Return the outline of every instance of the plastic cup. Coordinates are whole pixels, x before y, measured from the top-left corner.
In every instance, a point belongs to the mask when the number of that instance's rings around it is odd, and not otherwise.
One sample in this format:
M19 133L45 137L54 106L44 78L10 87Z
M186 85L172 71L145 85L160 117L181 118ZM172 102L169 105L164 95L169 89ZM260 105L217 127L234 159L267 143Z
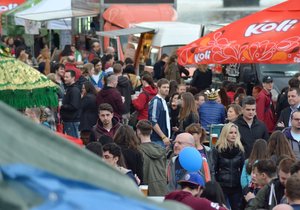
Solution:
M142 193L146 196L148 196L148 185L140 185L139 188Z

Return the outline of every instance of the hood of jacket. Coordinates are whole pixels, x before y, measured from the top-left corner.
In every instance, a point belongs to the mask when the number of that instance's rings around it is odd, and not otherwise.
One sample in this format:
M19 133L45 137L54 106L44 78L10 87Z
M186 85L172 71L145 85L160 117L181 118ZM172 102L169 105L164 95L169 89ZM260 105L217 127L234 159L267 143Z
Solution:
M104 87L98 94L103 97L105 97L109 96L114 95L115 91L118 91L116 88L107 86L104 86Z
M114 116L112 119L112 129L116 129L116 128L119 124L119 120L118 118ZM97 120L96 129L102 131L106 131L104 127L103 129L103 124L100 119Z
M157 93L157 88L153 88L153 87L149 85L150 86L144 87L143 86L143 91L147 92L148 93L153 96L155 96Z
M140 149L144 152L142 153L146 154L149 158L154 159L160 159L164 156L166 152L165 153L165 149L164 149L160 146L154 143L148 142L147 143L143 143L140 145Z
M193 195L189 192L183 191L175 191L173 192L172 192L165 196L165 199L170 200L175 200L180 202L186 198L186 197L190 197Z
M129 79L123 76L119 76L118 79L118 86L121 87L126 87L130 86L130 81L128 80Z

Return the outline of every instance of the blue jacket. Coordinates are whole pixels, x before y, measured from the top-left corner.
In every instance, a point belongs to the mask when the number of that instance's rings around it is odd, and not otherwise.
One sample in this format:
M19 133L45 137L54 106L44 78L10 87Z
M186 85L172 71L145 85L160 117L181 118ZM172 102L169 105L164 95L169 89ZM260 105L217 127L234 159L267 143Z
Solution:
M223 124L225 120L226 115L224 106L223 105L218 103L215 101L207 101L201 105L198 111L199 112L200 122L202 126L202 127L206 129L206 131L209 131L208 125L215 124Z
M105 75L105 72L101 71L100 76L98 82L95 81L91 75L89 78L89 79L93 85L99 87L97 88L102 88L103 86L103 85L102 81Z
M165 113L169 110L164 110L162 99L157 96L156 96L149 102L148 117L149 121L151 122L153 126L157 123L164 134L164 135L168 137L168 132L167 123L166 116L167 118L167 113ZM154 131L151 135L151 140L154 141L162 141L161 137Z

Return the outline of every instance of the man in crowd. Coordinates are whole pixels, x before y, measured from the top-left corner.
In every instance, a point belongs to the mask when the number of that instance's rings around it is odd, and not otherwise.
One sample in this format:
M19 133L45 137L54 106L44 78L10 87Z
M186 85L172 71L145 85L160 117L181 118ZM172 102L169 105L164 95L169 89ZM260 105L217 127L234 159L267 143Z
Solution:
M149 102L148 117L149 120L152 124L154 132L152 133L151 138L152 142L156 143L164 147L170 145L170 140L171 130L169 113L167 104L165 98L168 96L169 92L169 82L168 80L163 78L164 79L160 79L157 83L158 90L158 94Z
M166 150L157 144L151 142L150 136L152 132L152 126L150 121L146 120L140 120L136 126L136 131L137 135L141 142L140 148L143 155L144 162L143 167L143 183L148 185L148 196L164 196L167 192L166 186L167 184L167 180L165 171L166 167Z
M63 121L64 129L64 133L65 133L76 138L79 138L79 133L80 115L80 111L81 95L80 90L75 84L75 72L72 70L67 70L65 73L64 77L64 81L66 86L66 92L63 98L62 105L60 109L60 113L62 121Z
M212 202L204 198L200 198L199 196L200 196L203 190L205 183L203 179L199 173L195 172L191 172L193 173L188 173L177 183L181 186L182 190L175 191L168 194L165 197L166 200L174 200L185 204L191 207L192 209L197 210L214 210L216 209L221 210L225 210L225 208L219 206L219 204L215 203Z
M264 122L267 127L269 133L273 133L275 126L275 112L273 103L272 98L271 90L273 89L273 81L272 77L268 76L265 76L262 81L263 85L263 89L261 90L256 98L256 106L257 118L262 121Z
M299 174L295 174L293 175L287 179L286 185L286 189L285 193L289 204L293 207L294 210L300 210L300 176Z
M96 125L93 128L90 137L90 142L97 141L98 141L100 137L105 135L111 137L112 139L117 130L121 125L118 118L114 117L114 113L113 109L111 105L107 103L103 103L99 105L99 110L98 114L99 118Z
M289 107L284 108L281 112L280 116L277 123L277 127L278 129L282 129L286 127L290 127L291 125L291 113L295 112L295 111L299 110L300 102L300 89L298 88L289 88L288 93L287 92Z
M251 96L248 96L243 99L242 106L242 113L234 123L238 126L240 134L241 134L241 141L244 147L245 151L245 158L248 158L252 150L255 140L258 139L262 138L263 139L268 140L269 136L268 131L264 123L257 119L255 115L256 113L256 103L255 98Z
M300 160L300 111L297 110L291 114L291 127L289 127L283 130L283 132L287 138L295 155L298 160Z
M92 48L90 54L89 52L88 60L90 63L93 59L97 58L101 58L101 50L100 43L98 41L94 41L92 44Z
M168 167L167 168L168 191L169 192L174 191L172 190L178 189L179 185L177 185L177 183L184 175L187 172L180 164L178 156L181 151L186 147L195 147L195 141L192 135L188 133L182 133L177 135L175 140L174 143L174 156L169 163Z
M124 96L124 111L122 116L123 122L124 124L128 124L129 117L130 115L131 99L132 87L130 81L127 77L123 76L123 70L122 65L117 63L113 65L113 71L115 76L117 76L118 80L117 87L116 87L120 93L123 98Z
M104 77L104 82L105 86L103 88L100 92L98 92L96 100L98 106L103 103L107 103L111 105L113 108L115 118L116 116L121 122L122 118L122 115L125 109L124 103L124 99L121 95L117 88L116 89L118 82L118 78L116 75L112 74L109 74Z
M287 158L281 160L278 167L278 177L280 178L273 179L270 183L266 185L257 193L255 198L250 202L248 208L245 209L247 210L267 209L271 209L278 204L284 202L284 193L287 180L290 176L290 169L293 164L295 161L291 159Z
M257 189L261 189L262 188L268 184L275 178L276 178L277 174L276 175L277 169L275 163L271 160L260 160L254 164L252 168L252 172L255 176L255 184L257 187ZM250 204L253 200L254 197L255 199L255 194L252 192L247 192L249 193L245 196L245 200Z

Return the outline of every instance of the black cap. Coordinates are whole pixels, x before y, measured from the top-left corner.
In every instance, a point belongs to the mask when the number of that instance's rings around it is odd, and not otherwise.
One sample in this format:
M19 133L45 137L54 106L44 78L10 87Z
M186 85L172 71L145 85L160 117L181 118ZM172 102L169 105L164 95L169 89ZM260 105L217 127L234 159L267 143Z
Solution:
M270 76L264 76L262 82L265 83L272 83L273 82L273 78Z

